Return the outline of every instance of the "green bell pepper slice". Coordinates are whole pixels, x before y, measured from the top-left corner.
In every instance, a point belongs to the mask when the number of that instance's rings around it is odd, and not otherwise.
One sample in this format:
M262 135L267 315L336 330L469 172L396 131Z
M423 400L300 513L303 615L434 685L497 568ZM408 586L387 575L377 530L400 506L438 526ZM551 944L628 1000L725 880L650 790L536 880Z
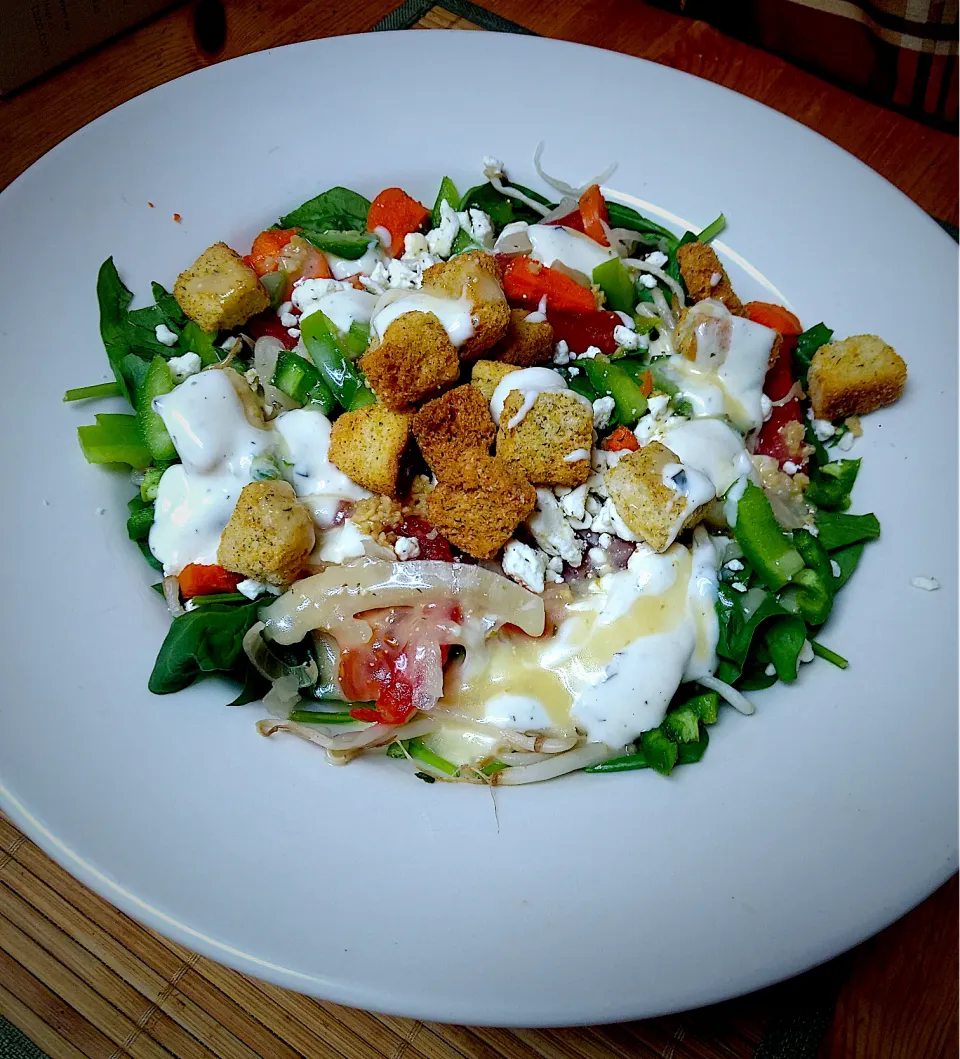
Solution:
M800 554L777 523L770 504L762 488L749 481L738 503L734 536L748 561L763 583L773 591L777 591L789 583L804 567L804 562Z
M126 464L137 469L145 469L151 465L153 458L144 440L135 415L106 413L96 415L94 425L78 426L78 435L81 448L88 462L96 464Z
M626 370L604 358L597 357L582 361L587 378L599 394L613 397L616 407L616 419L619 424L632 427L647 410L647 400L640 387Z
M338 403L347 410L354 410L376 401L375 395L365 384L364 376L353 365L337 329L321 311L317 310L301 321L301 335L309 355L321 377Z
M635 284L628 271L619 258L613 258L595 267L592 273L593 282L603 291L606 297L606 308L611 310L632 313L636 303L636 291Z

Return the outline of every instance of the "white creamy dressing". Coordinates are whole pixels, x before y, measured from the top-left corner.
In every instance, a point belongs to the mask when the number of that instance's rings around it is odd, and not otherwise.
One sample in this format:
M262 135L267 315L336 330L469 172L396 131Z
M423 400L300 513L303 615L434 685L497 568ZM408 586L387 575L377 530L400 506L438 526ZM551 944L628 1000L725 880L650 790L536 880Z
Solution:
M679 683L712 673L716 666L717 621L715 609L718 556L704 529L695 530L693 550L677 544L659 555L643 545L636 550L626 570L604 576L591 594L570 604L554 636L536 639L501 632L487 641L482 651L482 664L458 664L449 670L441 705L495 726L517 727L505 715L530 718L530 730L545 728L570 733L575 725L586 731L589 739L620 748L660 722Z
M472 337L475 329L472 302L466 295L456 299L422 291L403 292L402 297L380 300L372 318L372 330L381 341L389 325L400 316L410 312L431 313L439 319L454 346L458 347ZM394 293L389 291L387 297Z
M661 479L665 487L674 491L678 498L683 497L688 503L678 505L667 540L669 544L675 540L694 511L715 498L716 492L710 479L704 474L692 467L681 463L668 463L662 468Z
M376 304L376 297L367 291L357 290L348 284L326 279L304 281L293 289L292 296L293 304L301 310L300 321L320 310L341 332L347 332L353 323L369 324Z
M340 257L328 252L322 252L335 279L343 280L355 275L361 274L369 276L377 265L384 261L378 241L374 239L364 254L359 258L352 260Z
M490 399L490 409L492 418L499 425L505 402L510 394L515 391L521 393L522 401L520 409L512 416L507 425L508 429L515 429L523 420L542 393L575 392L570 390L565 379L557 372L549 368L533 367L508 373L497 385ZM570 456L571 462L588 457L589 453L584 454L584 450L579 450ZM593 410L589 400L581 395L574 395Z
M619 256L612 247L604 247L585 234L563 226L534 224L529 226L526 231L532 248L532 257L550 268L560 262L569 269L582 273L591 279L595 267Z
M762 390L771 351L776 338L776 332L745 318L733 315L718 301L707 299L692 307L683 321L677 340L691 334L696 336L696 360L689 360L677 352L669 356L669 367L683 395L691 404L695 417L726 416L744 433L758 428L763 424Z
M652 436L673 451L684 466L698 471L709 479L717 495L722 496L736 480L753 474L753 466L740 434L719 419L687 419L680 417L671 417Z
M243 487L255 480L254 460L274 453L297 495L304 498L320 528L330 527L341 500L355 500L371 495L330 464L328 457L330 422L317 409L298 409L283 414L264 429L247 422L240 397L221 370L208 370L192 376L169 393L155 399L154 407L164 421L182 461L166 470L160 480L149 539L150 549L164 567L164 573L177 575L189 564L215 565L221 535L230 518ZM319 535L318 549L324 548L327 534Z

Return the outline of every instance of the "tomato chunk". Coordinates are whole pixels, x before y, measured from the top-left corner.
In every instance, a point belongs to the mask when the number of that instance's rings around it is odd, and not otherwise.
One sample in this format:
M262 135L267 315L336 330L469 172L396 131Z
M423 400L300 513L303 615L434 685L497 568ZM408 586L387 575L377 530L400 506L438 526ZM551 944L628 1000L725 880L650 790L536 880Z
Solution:
M609 222L609 216L606 203L601 194L599 185L595 184L587 188L582 194L579 201L579 211L583 224L583 232L603 246L609 246L609 241L603 226Z
M398 530L399 536L416 538L420 550L417 558L423 560L437 560L449 562L453 562L453 553L449 543L432 525L428 520L417 516L408 516Z
M246 259L259 277L268 273L276 271L280 266L280 256L282 251L298 231L295 227L290 229L269 229L262 232L254 239L250 253Z
M181 594L185 600L196 596L235 592L237 586L244 578L240 575L231 572L218 565L200 565L191 563L186 566L178 576Z
M558 311L551 307L556 303L548 299L547 319L553 328L555 341L565 340L572 351L579 353L586 351L589 346L595 346L603 353L609 355L616 351L617 343L614 337L614 329L624 322L615 312L594 309L587 312L572 312Z
M567 275L555 269L545 266L528 255L522 255L508 259L503 272L503 288L508 300L520 306L537 306L543 297L547 298L548 307L565 312L593 312L596 308L596 299L591 289L583 286Z
M368 212L367 227L372 233L378 228L383 228L390 234L391 240L390 252L396 258L403 253L405 235L419 231L424 222L430 215L430 211L418 201L398 187L384 189L373 201Z
M755 301L746 304L744 307L749 319L754 322L770 328L785 336L796 336L801 334L803 330L801 323L795 315L784 307L776 304Z

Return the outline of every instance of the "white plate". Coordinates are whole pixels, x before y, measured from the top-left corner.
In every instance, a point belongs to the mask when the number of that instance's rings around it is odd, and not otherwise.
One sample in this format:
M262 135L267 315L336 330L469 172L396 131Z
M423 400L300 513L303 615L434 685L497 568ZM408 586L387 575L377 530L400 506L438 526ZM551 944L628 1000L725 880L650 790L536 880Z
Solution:
M956 853L956 247L918 208L852 157L781 115L701 80L621 55L522 36L439 32L349 36L250 55L163 85L97 120L44 157L0 196L4 254L0 309L4 363L4 691L0 714L0 806L55 859L122 909L187 946L254 975L339 1002L417 1017L470 1023L558 1024L642 1017L714 1001L798 972L860 941L917 903L954 870ZM95 409L61 405L64 388L99 381L107 365L97 336L96 268L111 253L134 291L172 280L205 246L221 238L241 249L282 212L336 182L369 194L396 183L429 200L445 172L463 188L478 180L482 154L505 158L515 179L538 186L530 161L538 138L547 140L546 167L576 183L616 158L621 165L609 183L701 227L725 210L734 282L749 297L778 287L807 324L824 318L840 335L878 331L907 358L911 381L901 403L866 420L855 509L877 511L884 531L839 602L824 639L852 662L845 674L822 662L805 668L797 686L758 695L754 718L724 712L704 762L665 780L652 773L585 777L497 792L474 787L423 784L382 758L333 769L308 744L256 736L257 707L227 710L228 688L212 681L173 697L151 698L144 685L168 619L150 584L154 579L123 531L128 482L83 462L74 431ZM937 576L943 589L930 594L910 587L914 575Z

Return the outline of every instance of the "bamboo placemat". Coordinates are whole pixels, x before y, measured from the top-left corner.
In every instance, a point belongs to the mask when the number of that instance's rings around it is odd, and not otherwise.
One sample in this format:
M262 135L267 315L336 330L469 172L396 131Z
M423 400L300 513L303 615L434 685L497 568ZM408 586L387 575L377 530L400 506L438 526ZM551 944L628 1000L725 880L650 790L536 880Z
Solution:
M135 922L71 878L0 813L0 1059L125 1059L298 1059L537 1059L607 1059L814 1059L828 1024L848 962L845 957L782 985L740 999L685 1014L615 1026L552 1030L507 1030L428 1023L355 1010L315 1000L251 979L190 951ZM530 32L466 0L408 0L374 29L453 29Z

